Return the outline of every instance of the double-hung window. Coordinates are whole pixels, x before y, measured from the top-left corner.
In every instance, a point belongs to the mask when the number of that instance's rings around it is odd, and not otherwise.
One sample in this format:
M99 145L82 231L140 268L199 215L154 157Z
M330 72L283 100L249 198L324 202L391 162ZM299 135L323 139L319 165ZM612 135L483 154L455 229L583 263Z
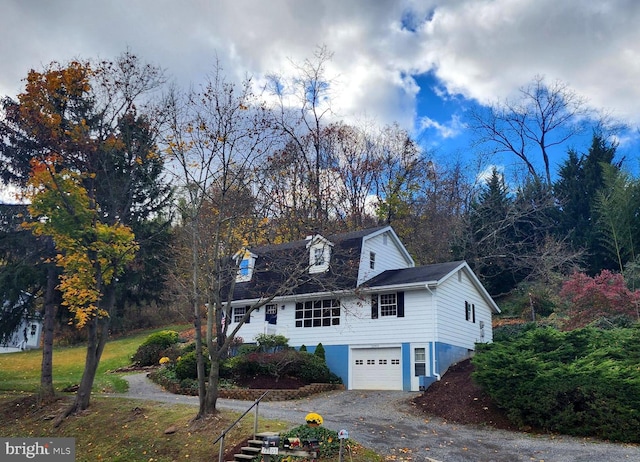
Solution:
M414 374L416 376L426 376L426 348L415 348L414 353L414 363L415 367Z
M393 293L373 294L371 298L371 319L377 319L380 317L404 317L404 292L391 292Z
M278 308L276 304L267 304L265 307L265 321L269 324L277 324L277 308Z
M314 248L314 258L313 265L316 266L320 266L324 265L325 261L324 254L324 248Z
M233 322L240 322L248 311L249 307L245 306L241 306L237 307L233 307ZM250 318L249 316L245 322L245 323L249 323L250 322Z
M475 304L465 301L465 319L470 322L474 323L476 322L475 315Z
M379 298L379 302L380 316L397 316L397 293L392 293L390 294L381 294Z
M333 244L321 236L317 235L310 238L307 247L309 250L309 273L320 273L328 271L331 257L331 251Z

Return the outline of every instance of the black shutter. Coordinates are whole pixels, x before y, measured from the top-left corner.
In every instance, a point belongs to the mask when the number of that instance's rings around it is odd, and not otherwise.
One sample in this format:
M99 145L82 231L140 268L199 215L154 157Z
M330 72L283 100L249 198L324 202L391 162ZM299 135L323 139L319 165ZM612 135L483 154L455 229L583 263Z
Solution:
M475 304L472 304L472 322L474 323L476 322L475 311Z
M397 298L397 317L403 317L405 316L404 309L404 292L398 292L396 296Z
M251 306L246 306L245 309L245 313L248 313L251 308ZM245 323L250 323L251 316L249 315L246 320Z
M371 296L371 318L374 319L378 319L378 296L379 295L375 294Z
M469 304L466 300L465 302L465 308L464 306L465 312L465 320L469 321Z

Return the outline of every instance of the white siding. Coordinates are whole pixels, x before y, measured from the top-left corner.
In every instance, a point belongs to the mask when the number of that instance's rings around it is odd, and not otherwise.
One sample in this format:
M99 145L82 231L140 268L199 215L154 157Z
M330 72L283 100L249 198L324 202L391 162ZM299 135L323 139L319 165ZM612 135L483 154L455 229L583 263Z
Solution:
M265 333L285 335L291 346L298 347L303 344L312 349L321 341L325 346L338 345L349 345L349 358L344 358L349 368L348 386L354 385L354 351L376 354L401 347L405 355L401 358L403 378L389 378L397 388L396 380L405 381L404 386L410 386L411 390L418 390L419 378L415 376L415 348L424 348L426 356L425 367L425 376L432 376L436 372L442 374L455 358L466 354L465 350L473 350L477 342L488 342L492 341L491 320L491 308L474 285L466 271L460 270L434 289L418 288L404 291L404 317L378 315L377 319L371 318L371 295L340 297L341 307L340 325L334 326L310 327L295 327L295 313L296 299L278 300L277 325L265 323L265 307L252 314L251 322L243 326L238 335L246 342L254 342L256 335ZM475 305L475 322L465 318L465 301ZM365 376L355 377L355 383L362 387L361 380L373 381ZM481 334L481 323L484 323L484 339ZM384 385L376 383L373 387L380 387ZM328 295L322 298L332 298Z
M32 320L23 320L20 326L13 334L11 338L3 347L0 351L2 353L32 349L36 349L40 347L40 340L42 332L42 321L34 319Z
M295 301L278 302L278 316L276 325L265 324L265 307L261 308L259 312L252 313L251 322L243 326L238 334L246 342L253 342L256 335L266 333L275 333L287 336L290 345L297 346L301 345L314 346L321 342L325 345L339 345L348 344L352 346L374 347L390 343L396 344L404 342L430 342L433 338L434 315L431 306L431 295L425 290L405 292L405 316L401 318L388 316L371 319L370 296L366 295L361 298L352 296L341 298L341 314L340 325L323 327L295 327ZM230 327L234 328L233 322Z
M295 327L295 301L291 300L278 302L278 316L276 325L265 324L265 307L261 308L259 312L252 313L251 322L243 326L238 335L246 342L253 342L257 334L274 333L286 336L289 340L290 345L298 346L302 344L313 346L320 342L326 345L343 345L375 347L390 343L420 343L436 341L473 350L475 343L492 342L491 309L475 288L466 273L462 270L460 280L455 274L433 291L434 296L426 289L405 291L405 317L380 316L377 320L371 318L370 295L337 297L341 300L341 317L339 326L313 327ZM465 301L475 305L475 322L465 319ZM484 323L484 338L482 337L481 322ZM437 306L433 306L434 300Z
M436 291L438 316L437 335L437 341L462 347L473 350L475 343L492 341L491 322L491 309L475 288L472 282L465 272L461 270L460 281L457 274L443 283ZM475 323L471 320L466 320L465 313L465 301L475 305ZM481 322L484 323L484 339L480 328Z
M360 260L357 285L359 285L386 270L394 269L407 268L414 265L408 261L401 245L389 230L383 233L370 238L365 238L363 243ZM370 252L376 253L376 261L374 270L370 268Z

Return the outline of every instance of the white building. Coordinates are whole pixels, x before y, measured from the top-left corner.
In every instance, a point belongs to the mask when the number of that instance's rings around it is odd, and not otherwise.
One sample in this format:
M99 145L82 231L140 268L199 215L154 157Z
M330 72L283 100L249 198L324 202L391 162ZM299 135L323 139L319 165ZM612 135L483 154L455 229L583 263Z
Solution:
M40 347L40 341L42 333L42 320L38 317L29 315L29 311L26 306L28 300L31 296L24 293L18 303L24 307L21 311L19 305L16 305L21 316L19 320L16 328L5 343L0 343L0 353L7 353L21 351L29 349L36 349ZM9 306L5 301L2 312L0 310L0 316L5 317L9 311Z
M328 367L342 379L348 389L382 389L415 391L423 389L436 380L453 364L471 356L476 344L492 341L492 315L500 310L465 261L459 261L417 267L390 225L361 231L331 236L311 236L304 240L278 245L247 249L240 254L242 259L233 298L230 330L245 315L249 307L257 301L272 296L275 289L279 296L253 313L237 334L247 342L264 333L285 335L293 347L305 346L312 352L319 342L324 346ZM285 269L295 260L304 263L304 277L296 275L297 283L282 291L285 279L293 274Z

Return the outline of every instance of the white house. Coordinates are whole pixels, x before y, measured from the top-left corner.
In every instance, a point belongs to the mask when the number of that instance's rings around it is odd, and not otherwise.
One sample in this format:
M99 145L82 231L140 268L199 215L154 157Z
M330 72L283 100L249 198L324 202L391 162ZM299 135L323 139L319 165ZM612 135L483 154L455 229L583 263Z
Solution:
M379 389L417 391L423 389L436 380L453 364L469 357L473 353L476 343L492 342L492 315L500 310L465 261L459 261L417 267L391 226L385 226L361 231L331 236L310 236L305 240L279 245L248 249L238 254L242 260L232 303L231 328L245 315L249 306L272 295L276 289L279 295L257 311L252 312L248 323L242 326L238 335L248 342L263 333L284 335L294 347L306 346L312 352L319 342L324 346L328 367L342 378L348 389ZM292 260L304 263L304 271L293 277ZM282 291L286 278L296 279L297 283Z
M32 295L23 293L18 302L11 310L8 302L4 302L0 311L0 315L3 319L0 322L9 321L9 317L19 317L11 321L16 327L14 331L5 338L5 342L0 344L0 353L7 353L39 348L42 331L42 321L38 316L30 315L27 304Z

